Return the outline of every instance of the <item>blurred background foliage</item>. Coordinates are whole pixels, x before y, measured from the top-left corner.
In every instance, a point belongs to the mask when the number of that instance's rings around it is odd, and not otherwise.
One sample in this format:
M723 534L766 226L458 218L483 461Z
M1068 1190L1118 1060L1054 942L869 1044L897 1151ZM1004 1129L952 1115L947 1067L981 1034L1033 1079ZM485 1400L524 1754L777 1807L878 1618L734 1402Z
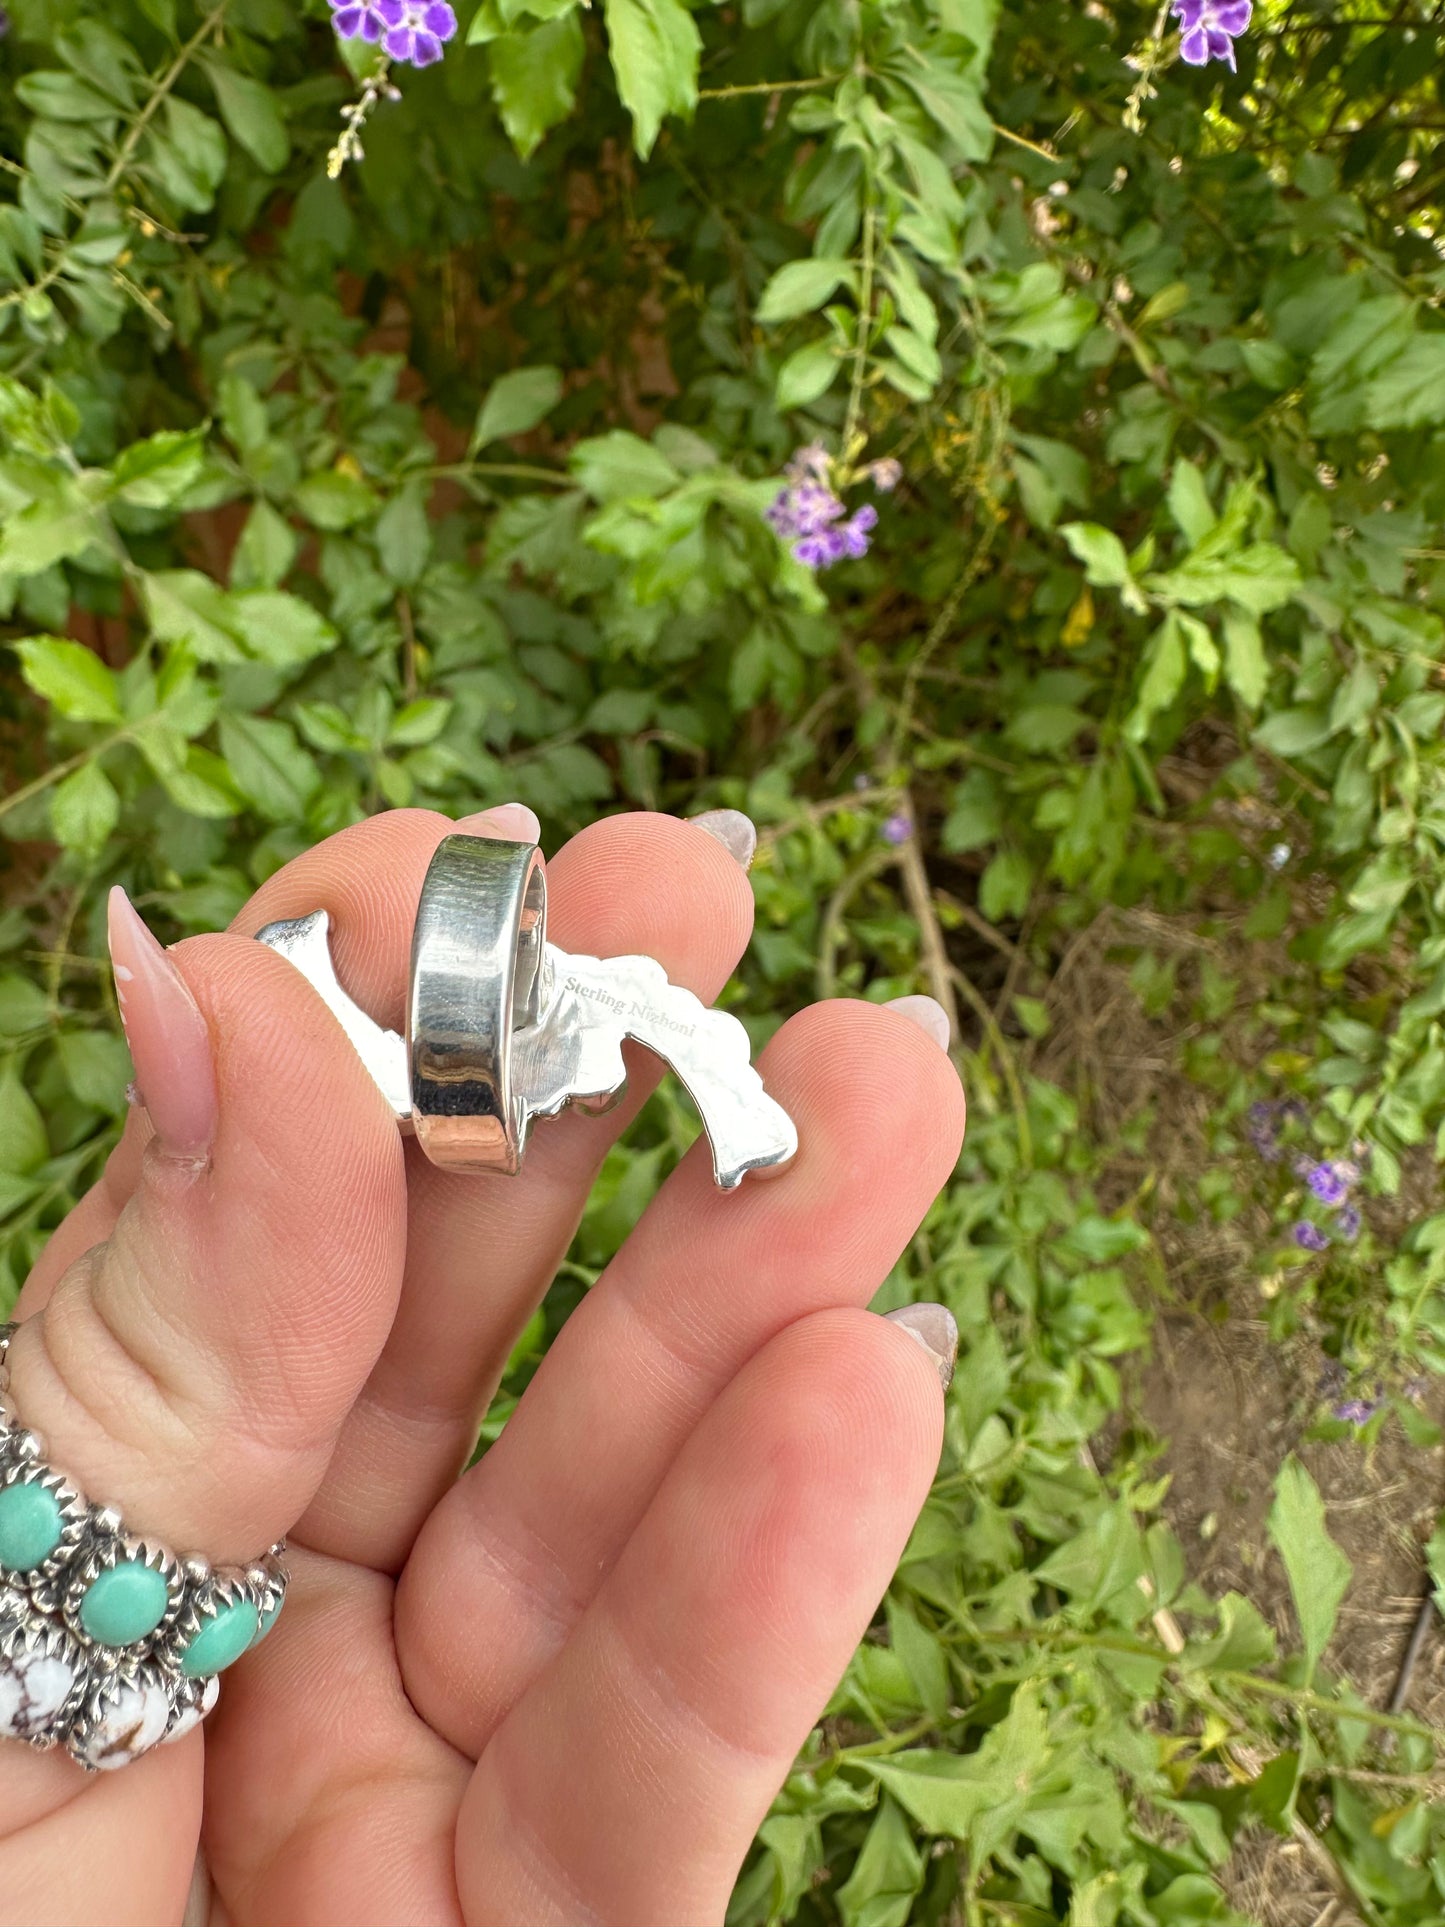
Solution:
M327 158L374 52L337 44L315 0L7 0L0 60L0 732L0 1301L114 1141L128 1072L104 960L99 907L119 880L166 938L221 926L278 864L371 810L527 800L554 842L606 809L741 806L759 822L758 927L737 1000L758 1034L810 997L930 990L951 1010L973 1116L961 1169L879 1300L946 1298L965 1335L943 1467L896 1583L743 1869L732 1918L751 1923L1432 1923L1445 1917L1445 1674L1427 1573L1445 1586L1439 1430L1445 1326L1445 866L1445 12L1431 0L1266 0L1228 70L1179 65L1164 17L1122 0L734 0L482 0L439 65L373 86L362 160L328 175ZM520 1342L490 1432L696 1125L666 1092L607 1167L564 1274ZM795 447L825 444L847 500L879 508L870 554L815 574L763 519ZM857 478L891 456L903 478L884 496Z

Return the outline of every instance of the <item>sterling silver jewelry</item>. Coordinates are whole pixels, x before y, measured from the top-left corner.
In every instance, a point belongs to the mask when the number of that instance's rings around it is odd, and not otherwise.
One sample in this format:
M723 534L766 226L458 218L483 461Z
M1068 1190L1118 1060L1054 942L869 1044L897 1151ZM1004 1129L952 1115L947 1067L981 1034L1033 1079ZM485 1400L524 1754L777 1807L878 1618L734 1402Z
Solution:
M284 1602L288 1578L280 1544L246 1568L215 1569L198 1554L182 1558L152 1539L131 1535L116 1508L90 1504L72 1482L48 1464L41 1437L23 1427L9 1394L8 1353L15 1325L0 1325L0 1738L22 1739L42 1749L62 1744L88 1770L111 1770L191 1730L219 1698L219 1674L268 1633Z
M712 1150L715 1183L733 1190L748 1172L781 1168L795 1156L799 1139L791 1119L763 1088L743 1025L668 980L660 964L641 954L603 959L566 953L546 941L546 872L538 846L453 834L439 844L423 884L412 941L406 1038L382 1028L351 1000L335 976L326 911L266 925L256 936L299 968L337 1017L404 1130L413 1131L430 1161L450 1170L515 1174L520 1168L532 1122L571 1108L595 1115L613 1107L625 1089L624 1038L642 1042L675 1071L698 1107Z

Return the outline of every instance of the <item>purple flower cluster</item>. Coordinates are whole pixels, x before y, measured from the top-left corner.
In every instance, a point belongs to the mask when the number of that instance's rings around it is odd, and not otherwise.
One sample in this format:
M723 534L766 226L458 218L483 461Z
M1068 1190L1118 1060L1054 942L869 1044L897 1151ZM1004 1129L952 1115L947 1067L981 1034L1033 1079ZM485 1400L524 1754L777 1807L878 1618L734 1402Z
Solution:
M1364 1146L1357 1144L1349 1158L1318 1159L1299 1150L1290 1154L1288 1162L1293 1175L1304 1183L1313 1199L1333 1214L1333 1224L1326 1229L1308 1217L1297 1220L1292 1229L1293 1242L1301 1249L1316 1253L1326 1250L1338 1239L1353 1244L1363 1225L1360 1210L1352 1200L1363 1175ZM1261 1161L1275 1166L1287 1157L1279 1135L1290 1123L1307 1124L1310 1113L1302 1101L1295 1098L1276 1102L1260 1101L1251 1105L1246 1124L1247 1135Z
M889 817L882 826L882 838L891 845L898 846L907 842L912 834L913 826L910 817L905 813L899 812Z
M1179 19L1181 28L1180 56L1189 65L1202 66L1212 59L1224 61L1233 72L1236 65L1233 41L1248 28L1252 12L1251 0L1173 0L1170 11Z
M441 59L444 46L457 32L457 18L448 0L328 0L333 9L333 26L340 37L378 43L392 60L424 67Z
M868 552L871 531L878 522L877 510L870 504L861 505L850 515L834 488L832 459L820 444L813 443L798 450L786 468L787 483L766 511L766 519L777 535L790 544L792 557L806 567L819 571L846 558L859 559ZM881 458L865 471L878 489L887 492L897 485L903 470L894 458Z
M1372 1399L1352 1398L1341 1401L1332 1407L1333 1417L1362 1428L1381 1408L1384 1399L1379 1395L1377 1387L1377 1396Z

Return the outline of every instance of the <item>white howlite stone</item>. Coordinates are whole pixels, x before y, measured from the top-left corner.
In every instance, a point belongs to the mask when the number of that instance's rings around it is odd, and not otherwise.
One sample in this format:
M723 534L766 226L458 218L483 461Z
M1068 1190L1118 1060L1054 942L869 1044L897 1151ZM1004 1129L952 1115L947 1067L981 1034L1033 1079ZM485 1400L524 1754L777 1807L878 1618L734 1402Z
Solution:
M66 1658L24 1649L13 1658L0 1654L0 1737L29 1740L41 1736L64 1704L75 1682L75 1669Z
M162 1743L169 1744L182 1738L203 1721L216 1706L220 1693L220 1681L218 1676L213 1675L206 1679L200 1702L188 1707L179 1714Z
M170 1701L166 1688L159 1679L144 1678L138 1681L118 1682L108 1693L87 1739L74 1743L74 1755L86 1765L102 1772L122 1768L158 1744L165 1734L170 1715Z

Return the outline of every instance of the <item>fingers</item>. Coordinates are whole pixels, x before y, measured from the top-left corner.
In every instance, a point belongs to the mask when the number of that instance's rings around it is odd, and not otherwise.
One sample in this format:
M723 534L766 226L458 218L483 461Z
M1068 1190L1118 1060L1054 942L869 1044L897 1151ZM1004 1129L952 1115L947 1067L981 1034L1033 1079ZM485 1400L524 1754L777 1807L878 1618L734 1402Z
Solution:
M517 1922L704 1923L722 1920L738 1868L769 1803L868 1623L900 1555L938 1460L942 1413L939 1378L920 1346L863 1311L828 1311L802 1319L771 1340L720 1397L689 1441L567 1646L514 1708L482 1755L462 1806L457 1839L457 1878L468 1927Z
M570 1242L601 1160L655 1085L662 1067L648 1051L632 1054L628 1100L604 1120L571 1115L538 1126L517 1179L461 1176L435 1169L412 1147L409 1163L410 1225L403 1295L389 1343L343 1433L327 1482L299 1530L308 1546L392 1571L403 1562L423 1521L475 1447L480 1419L519 1332L546 1290ZM640 951L657 958L672 978L711 1002L733 969L751 933L752 897L739 856L717 837L669 817L641 814L600 820L576 837L549 863L549 935L566 950L606 956ZM747 820L727 812L729 830ZM384 1008L367 1005L385 1022Z
M164 953L121 898L113 910L113 957L137 1074L154 1132L138 1162L136 1182L103 1243L73 1259L34 1318L36 1293L21 1297L22 1324L10 1352L13 1399L25 1422L46 1437L51 1457L94 1498L118 1504L131 1527L226 1561L253 1557L296 1519L326 1467L340 1419L372 1365L391 1318L401 1271L404 1183L397 1133L383 1102L314 993L281 957L235 936L200 938Z
M902 1015L850 1000L817 1006L788 1022L763 1056L767 1084L799 1124L800 1153L786 1175L728 1196L715 1192L701 1146L671 1178L609 1270L563 1330L498 1443L441 1503L419 1537L398 1593L398 1647L411 1698L433 1725L474 1758L530 1680L560 1648L625 1546L691 1431L747 1359L792 1321L827 1307L867 1304L954 1167L965 1110L957 1076L938 1043Z
M220 1903L212 1918L238 1922L329 1923L359 1927L460 1927L453 1868L455 1819L471 1766L425 1728L407 1701L397 1676L391 1636L392 1582L386 1577L297 1549L283 1635L267 1641L232 1685L207 1731L206 1762L208 1789L205 1850Z

